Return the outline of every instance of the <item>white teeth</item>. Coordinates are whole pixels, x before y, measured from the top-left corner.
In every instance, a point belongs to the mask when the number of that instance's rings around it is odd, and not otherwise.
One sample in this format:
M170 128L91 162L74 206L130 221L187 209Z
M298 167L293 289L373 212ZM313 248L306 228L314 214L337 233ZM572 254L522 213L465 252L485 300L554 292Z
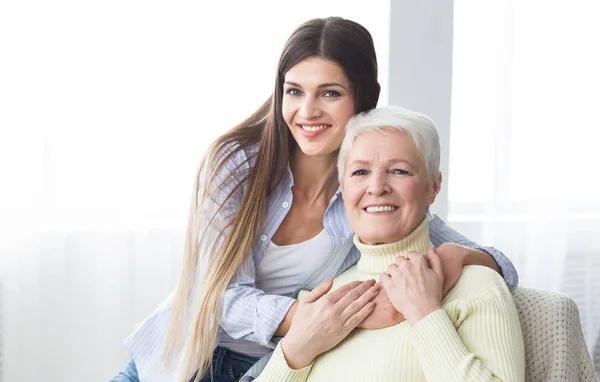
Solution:
M318 131L326 129L328 126L329 125L311 126L307 126L301 125L301 127L303 130L310 131Z
M373 206L371 207L367 207L366 210L368 212L389 212L393 211L397 209L397 207L393 206Z

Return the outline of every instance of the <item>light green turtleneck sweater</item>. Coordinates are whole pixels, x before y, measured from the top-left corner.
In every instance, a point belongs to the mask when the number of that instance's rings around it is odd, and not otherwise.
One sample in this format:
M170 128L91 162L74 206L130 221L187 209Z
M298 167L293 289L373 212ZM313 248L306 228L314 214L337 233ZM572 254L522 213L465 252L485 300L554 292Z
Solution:
M299 370L292 370L287 364L280 346L276 348L268 364L256 381L261 382L332 382L336 381L353 382L396 382L400 381L421 382L447 382L524 381L524 346L518 315L510 293L502 277L489 268L478 266L466 266L458 282L442 301L443 308L431 313L412 327L406 321L384 329L372 330L356 329L338 346L317 358L311 365ZM428 223L426 218L409 236L395 243L372 246L364 245L355 237L354 242L362 254L358 264L336 278L332 290L351 281L377 279L398 256L406 256L410 250L425 254L432 245L429 240Z

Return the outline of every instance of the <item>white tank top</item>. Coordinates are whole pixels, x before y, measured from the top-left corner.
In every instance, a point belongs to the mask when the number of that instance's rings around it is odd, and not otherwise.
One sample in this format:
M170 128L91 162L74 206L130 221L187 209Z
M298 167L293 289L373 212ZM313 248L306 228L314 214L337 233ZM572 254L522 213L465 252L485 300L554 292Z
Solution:
M322 230L318 235L304 242L290 245L279 246L272 242L269 242L257 267L256 272L256 287L264 291L268 294L273 294L290 296L300 285L304 281L322 265L326 258L330 250L330 240L325 230Z
M321 267L330 251L331 241L326 231L322 230L317 236L304 242L290 245L279 246L273 243L269 242L256 269L255 282L256 288L263 290L265 293L289 296L312 274ZM236 352L256 357L260 357L267 353L268 348L253 342L244 340L234 340L224 332L220 340L220 345Z

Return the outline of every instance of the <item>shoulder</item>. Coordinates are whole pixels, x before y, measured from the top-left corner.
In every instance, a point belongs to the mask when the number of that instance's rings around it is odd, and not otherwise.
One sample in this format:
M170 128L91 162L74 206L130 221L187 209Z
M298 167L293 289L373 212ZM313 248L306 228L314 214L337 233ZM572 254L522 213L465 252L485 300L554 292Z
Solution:
M210 198L219 203L224 202L228 196L235 192L239 194L237 199L241 199L243 193L251 171L258 149L258 144L247 147L241 147L239 143L234 141L223 144L219 146L214 146L209 149L198 172L196 183L197 198L200 203L203 199L203 195L210 196Z
M459 298L462 299L475 299L501 295L510 295L510 291L505 281L501 275L492 269L484 266L474 265L469 265L464 267L460 277L456 284L448 294L446 298L453 299Z
M259 143L243 147L241 147L239 143L235 141L232 142L229 142L213 148L208 158L209 166L214 169L217 166L222 165L226 169L232 171L236 171L243 168L248 169L254 167L255 159L259 149Z

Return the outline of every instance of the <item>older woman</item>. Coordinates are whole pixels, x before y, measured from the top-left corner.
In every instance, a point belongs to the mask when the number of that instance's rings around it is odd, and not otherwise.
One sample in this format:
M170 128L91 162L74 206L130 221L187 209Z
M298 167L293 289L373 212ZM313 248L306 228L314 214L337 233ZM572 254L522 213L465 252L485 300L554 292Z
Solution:
M439 137L432 121L426 116L398 107L388 107L373 110L355 117L348 123L346 136L340 150L338 170L347 216L355 235L354 242L362 254L359 262L334 280L303 296L289 331L279 344L267 366L256 381L445 381L524 381L524 346L517 312L510 293L502 277L490 269L479 266L467 266L455 286L442 298L442 288L444 280L439 258L429 239L428 226L428 208L434 201L441 185ZM330 293L333 304L324 312L313 306L327 291L352 281L361 281L372 284L372 279L381 275L381 283L395 307L407 320L396 325L378 330L351 329L326 325L326 317L333 315L362 319L359 308L364 297L355 293L356 303L344 309L345 304L335 305L342 295Z

